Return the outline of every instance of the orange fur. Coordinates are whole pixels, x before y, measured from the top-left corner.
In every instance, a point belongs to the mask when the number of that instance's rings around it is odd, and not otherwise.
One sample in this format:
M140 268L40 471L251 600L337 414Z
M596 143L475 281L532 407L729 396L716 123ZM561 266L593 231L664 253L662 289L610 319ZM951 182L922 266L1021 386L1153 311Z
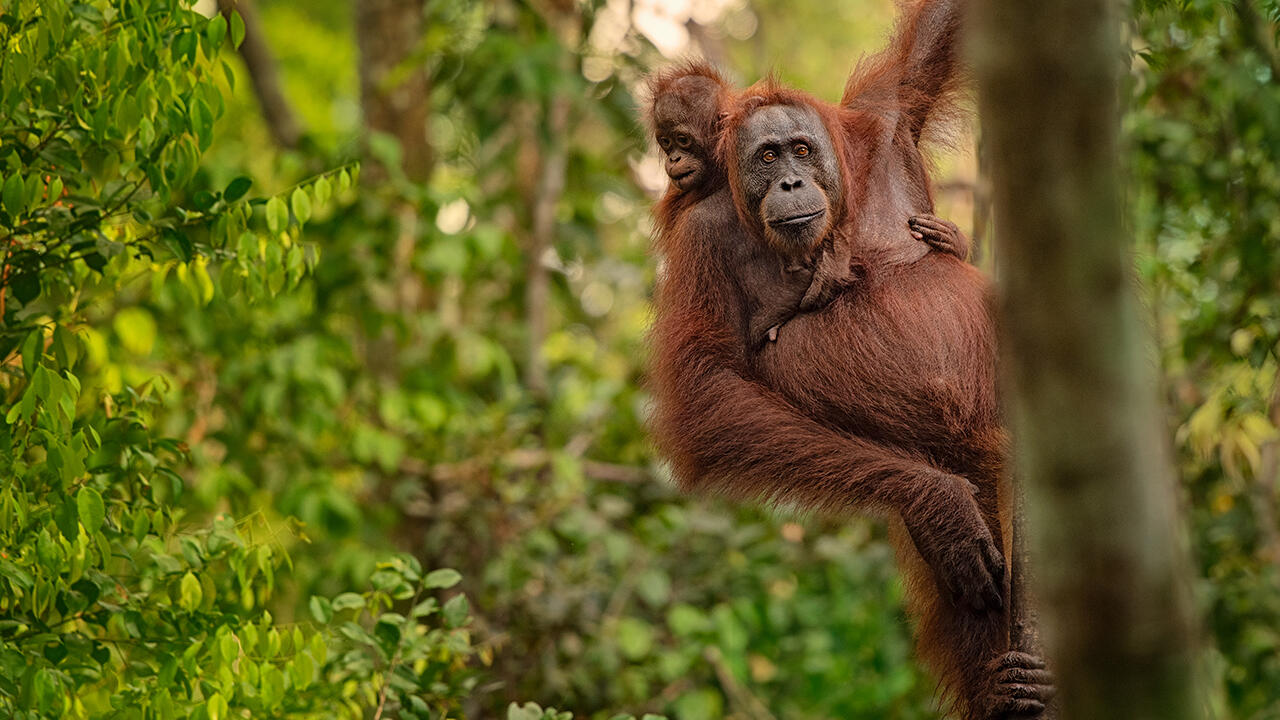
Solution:
M839 105L825 103L769 80L733 95L717 77L724 114L718 154L727 178L737 177L736 131L755 108L776 104L807 105L819 113L841 158L845 202L835 210L834 229L855 246L864 281L824 310L793 319L777 343L749 353L736 330L742 323L742 298L734 287L731 260L740 244L760 241L758 220L743 204L736 183L721 182L700 198L669 192L657 206L657 246L666 262L657 290L650 381L655 403L651 430L681 487L841 514L857 509L887 512L916 625L918 654L938 675L953 712L967 719L987 716L988 663L1009 647L1004 611L975 612L958 606L939 590L936 571L924 562L899 518L909 515L925 522L958 548L969 539L954 520L958 507L972 496L987 527L1008 558L1008 497L1001 484L1006 445L996 389L995 329L986 279L957 258L935 253L903 260L901 251L883 238L911 239L897 221L900 214L932 211L928 174L918 146L930 125L947 116L957 96L958 1L928 0L909 6L888 49L859 65ZM687 65L654 80L655 97L680 73L700 70Z

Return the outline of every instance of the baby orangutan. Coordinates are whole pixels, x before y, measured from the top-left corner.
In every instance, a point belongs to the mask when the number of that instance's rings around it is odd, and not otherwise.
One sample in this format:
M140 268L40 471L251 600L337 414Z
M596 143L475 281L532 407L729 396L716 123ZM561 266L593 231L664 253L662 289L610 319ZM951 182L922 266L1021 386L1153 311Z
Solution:
M772 247L744 231L720 246L731 254L724 259L743 300L744 338L748 350L756 350L767 342L776 341L781 326L800 313L815 311L827 305L841 292L857 282L853 258L853 237L828 242L807 257L785 258ZM707 66L691 64L658 75L651 84L651 123L671 185L667 206L673 211L708 200L727 187L726 170L715 154L721 115L729 90L722 78ZM939 251L967 259L969 242L954 224L928 214L908 219L910 235Z

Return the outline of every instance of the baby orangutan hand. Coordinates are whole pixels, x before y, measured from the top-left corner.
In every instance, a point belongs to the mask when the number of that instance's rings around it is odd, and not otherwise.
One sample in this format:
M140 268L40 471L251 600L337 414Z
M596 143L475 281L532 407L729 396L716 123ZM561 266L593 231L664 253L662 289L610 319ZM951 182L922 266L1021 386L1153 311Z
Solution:
M962 260L966 260L969 254L970 242L954 223L935 216L926 214L911 217L908 221L908 226L913 237L929 245L934 250L953 255Z

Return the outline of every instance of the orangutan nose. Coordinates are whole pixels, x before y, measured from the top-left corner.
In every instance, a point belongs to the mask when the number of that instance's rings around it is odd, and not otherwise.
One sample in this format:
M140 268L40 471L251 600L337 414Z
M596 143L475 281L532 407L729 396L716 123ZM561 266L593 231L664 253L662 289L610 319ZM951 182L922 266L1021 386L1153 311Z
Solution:
M798 177L789 177L791 178L786 178L779 182L781 190L788 192L803 186L803 180Z

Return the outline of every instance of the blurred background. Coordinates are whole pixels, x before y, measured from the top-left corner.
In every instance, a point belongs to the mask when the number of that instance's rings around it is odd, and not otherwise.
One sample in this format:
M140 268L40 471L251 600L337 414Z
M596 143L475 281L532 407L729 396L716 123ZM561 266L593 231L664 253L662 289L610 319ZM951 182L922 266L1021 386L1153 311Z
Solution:
M104 524L100 575L130 577L109 560L169 546L174 564L140 585L201 620L181 633L210 639L171 671L186 683L169 701L210 717L288 715L288 701L267 713L269 660L258 658L252 688L219 673L255 655L218 642L278 630L319 667L287 668L281 688L332 682L332 712L381 717L399 652L376 630L410 614L396 581L445 567L461 574L425 583L445 604L462 592L467 599L412 666L419 686L401 687L404 717L505 717L509 703L530 701L592 717L651 712L683 719L933 718L933 684L913 664L899 584L878 522L833 523L679 496L646 439L643 371L654 274L649 209L666 182L637 116L645 74L686 56L705 56L744 85L768 74L833 100L860 55L881 48L895 13L890 0L788 0L364 0L240 0L221 31L244 36L189 63L222 97L216 123L185 186L172 188L177 207L250 177L254 197L285 196L307 257L264 291L243 291L213 251L207 268L188 257L120 258L113 281L80 279L46 304L9 302L6 324L28 328L35 317L74 330L80 417L93 416L96 397L128 397L149 437L173 439L157 517L139 531L131 496L92 472L107 519L75 495L80 524ZM1276 2L1140 1L1129 16L1128 184L1138 277L1159 342L1157 354L1195 554L1213 708L1219 718L1280 719L1280 388L1280 61ZM126 688L143 708L162 707L147 671L128 671L131 646L98 642L119 632L84 629L86 658L103 649L114 672L83 678L47 649L64 641L20 631L0 653L23 679L0 693L31 713L50 691L48 716L103 716ZM937 158L938 211L976 239L975 261L995 275L977 127L955 128L953 150ZM264 538L272 574L264 592L215 539L224 531L250 551ZM344 610L356 614L355 628L320 634L329 651L289 633L319 627ZM7 537L35 565L46 562L37 534ZM29 365L5 379L7 400L16 403L35 373ZM0 617L39 629L17 604L0 607ZM159 653L132 660L172 680ZM251 222L279 225L268 203L255 205ZM55 541L76 548L75 516ZM272 255L265 235L241 253ZM4 348L16 365L26 329ZM196 11L214 18L220 2L201 0ZM326 716L319 705L294 708L301 717ZM435 696L422 715L406 698ZM384 642L381 653L360 654L361 643ZM305 185L303 209L288 192ZM199 538L189 555L180 532ZM443 671L419 670L444 657Z

